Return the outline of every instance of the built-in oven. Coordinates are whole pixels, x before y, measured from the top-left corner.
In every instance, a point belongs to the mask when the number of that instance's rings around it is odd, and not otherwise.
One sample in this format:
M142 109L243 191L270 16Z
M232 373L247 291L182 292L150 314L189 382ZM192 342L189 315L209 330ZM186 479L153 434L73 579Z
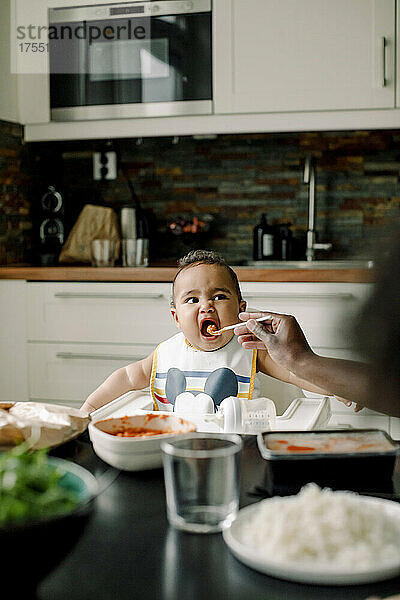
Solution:
M212 113L212 51L211 0L162 0L158 1L126 2L67 8L55 8L49 10L49 46L51 119L57 121L202 114Z

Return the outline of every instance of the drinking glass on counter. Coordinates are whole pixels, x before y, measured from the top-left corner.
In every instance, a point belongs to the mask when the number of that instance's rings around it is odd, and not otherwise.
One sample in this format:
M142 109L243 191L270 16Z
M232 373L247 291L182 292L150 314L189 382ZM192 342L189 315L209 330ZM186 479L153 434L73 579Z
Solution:
M163 459L168 521L172 525L181 530L196 533L208 533L217 532L229 527L237 514L239 506L240 480L240 462L242 441L239 435L207 434L186 434L161 444Z
M149 262L149 239L145 238L138 238L136 241L136 266L148 267Z
M131 239L122 239L122 267L136 267L136 247L137 241L135 237Z
M94 239L91 243L91 248L92 266L97 267L113 267L115 263L115 259L116 241L111 239Z

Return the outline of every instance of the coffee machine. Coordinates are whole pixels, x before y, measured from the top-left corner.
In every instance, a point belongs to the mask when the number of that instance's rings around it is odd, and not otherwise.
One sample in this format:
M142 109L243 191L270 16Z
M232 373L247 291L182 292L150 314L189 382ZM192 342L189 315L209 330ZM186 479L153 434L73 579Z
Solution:
M58 264L58 257L64 242L65 229L64 224L65 208L63 195L53 185L49 185L42 195L39 206L38 225L37 255L40 266L54 266Z

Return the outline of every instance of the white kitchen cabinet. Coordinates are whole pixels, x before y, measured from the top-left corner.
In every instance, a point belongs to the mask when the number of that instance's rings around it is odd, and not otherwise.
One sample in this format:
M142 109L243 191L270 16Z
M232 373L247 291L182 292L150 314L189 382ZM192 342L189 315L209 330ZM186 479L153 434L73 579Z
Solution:
M395 0L279 0L218 0L216 10L215 113L237 113L336 110L395 108Z
M28 399L27 363L26 348L26 332L25 303L26 281L0 281L0 401L24 401Z
M24 29L18 30L18 27L25 28L25 42L46 43L45 35L43 31L39 40L34 28L46 25L47 21L47 4L41 0L1 0L0 9L0 119L23 124L30 123L47 123L50 119L50 107L48 65L48 56L44 43L42 52L27 50L27 46L20 46Z
M18 86L17 75L10 72L10 44L9 40L10 36L10 4L8 0L4 0L0 5L0 100L0 119L13 122L19 122L18 101Z
M399 74L400 56L400 0L397 0L396 5L396 13L397 17L396 24L396 37L397 41L396 54L397 75L396 80L397 78L396 97L396 106L400 108L400 78Z
M91 392L95 389L115 370L146 357L154 350L154 344L117 345L95 344L69 344L30 342L28 346L29 380L29 396L31 400L61 403L80 406Z
M136 137L267 132L400 128L400 76L395 83L394 63L395 55L395 0L284 0L280 2L269 0L216 0L213 4L213 80L214 114L207 115L66 122L50 122L48 58L46 53L18 57L21 74L15 75L9 69L10 30L8 30L10 6L19 6L20 21L26 25L47 25L48 8L65 6L65 0L1 0L0 5L0 118L25 124L24 135L26 141L97 139ZM382 38L385 38L385 85L383 85ZM68 0L68 6L81 5L83 0ZM87 5L97 4L99 0L84 0ZM400 51L397 47L397 65L400 61ZM395 89L397 85L397 108L395 108ZM109 4L120 0L107 0Z
M30 400L39 400L80 406L89 394L105 380L114 370L148 356L160 342L178 332L169 313L170 283L72 283L28 282L26 299L29 396Z
M323 354L323 349L350 349L352 345L351 334L351 326L363 303L368 296L372 288L372 284L336 283L257 283L242 283L242 294L248 305L249 309L256 309L294 315L303 329L310 344L313 348Z
M27 286L28 340L33 341L104 343L150 343L157 344L177 331L169 311L170 283L55 283L29 282Z

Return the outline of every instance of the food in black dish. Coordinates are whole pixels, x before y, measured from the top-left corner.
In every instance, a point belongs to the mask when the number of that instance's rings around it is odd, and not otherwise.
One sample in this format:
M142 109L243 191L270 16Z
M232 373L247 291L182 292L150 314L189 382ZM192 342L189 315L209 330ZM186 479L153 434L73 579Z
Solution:
M349 490L361 492L393 492L392 478L396 456L400 446L384 431L376 429L355 430L276 431L259 434L258 443L261 454L265 460L265 469L264 480L261 487L270 495L281 494L281 495L297 493L305 483L314 482L323 487L328 487L335 490Z
M17 585L19 592L33 593L40 581L54 569L69 553L81 537L93 511L93 502L98 492L96 479L85 469L69 461L48 457L45 450L30 452L16 448L0 456L0 543L2 550L2 569L13 586Z

